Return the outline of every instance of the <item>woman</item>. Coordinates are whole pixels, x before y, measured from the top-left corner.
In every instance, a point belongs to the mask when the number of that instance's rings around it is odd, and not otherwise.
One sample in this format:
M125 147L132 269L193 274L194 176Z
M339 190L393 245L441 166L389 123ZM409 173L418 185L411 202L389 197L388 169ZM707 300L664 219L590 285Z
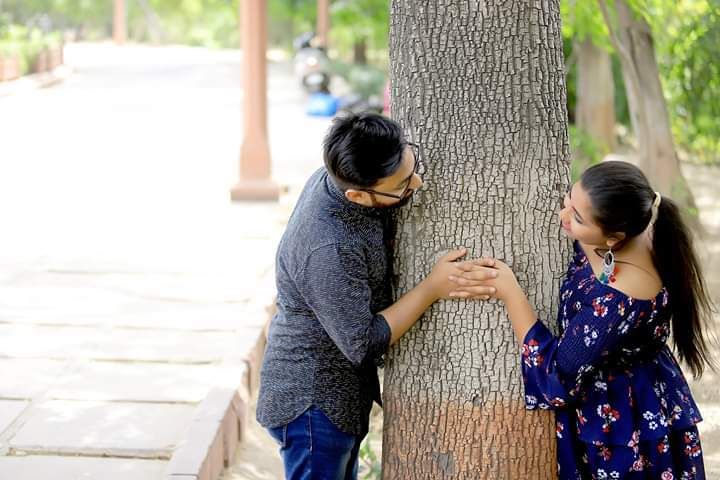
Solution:
M559 478L564 479L705 479L697 423L702 419L675 357L666 344L671 329L675 350L697 377L710 362L705 334L711 306L687 229L674 202L653 191L638 168L624 162L606 162L589 168L567 194L560 215L563 229L574 241L575 254L560 290L559 336L555 336L540 322L508 266L497 260L498 278L484 282L496 288L496 297L505 303L515 334L522 342L522 362L527 408L556 410ZM453 279L462 285L475 277L471 271Z

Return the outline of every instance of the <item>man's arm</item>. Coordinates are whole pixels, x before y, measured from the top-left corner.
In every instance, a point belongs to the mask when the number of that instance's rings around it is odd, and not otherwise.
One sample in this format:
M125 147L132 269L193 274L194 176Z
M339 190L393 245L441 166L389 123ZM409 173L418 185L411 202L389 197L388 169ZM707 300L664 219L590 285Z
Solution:
M318 248L310 253L304 266L294 277L299 291L325 331L344 355L353 365L357 366L380 357L387 349L391 336L391 330L384 317L371 311L371 292L369 281L368 267L363 254L351 245L341 244L330 244Z
M450 298L451 294L464 291L462 286L451 280L450 277L457 277L468 271L473 271L477 279L492 279L497 273L492 269L493 259L481 259L472 261L458 262L466 253L466 249L452 251L441 258L427 277L393 304L381 312L388 323L392 332L390 344L394 344L408 331L434 302L442 298ZM495 292L493 287L476 285L483 280L476 280L476 282L467 284L467 288L472 288L473 293L468 293L467 298L487 298Z
M310 254L304 267L296 276L297 285L306 302L330 337L342 352L356 367L367 361L376 359L385 353L390 344L395 343L421 316L430 305L440 298L448 298L451 291L462 288L448 278L452 275L458 275L470 270L485 270L490 277L495 270L481 266L492 261L484 260L464 262L454 262L465 254L464 250L451 252L441 259L427 278L389 307L378 313L370 311L371 293L369 284L368 269L363 253L354 249L350 246L333 244L320 247ZM473 296L491 295L495 289L488 287L479 288L474 284Z

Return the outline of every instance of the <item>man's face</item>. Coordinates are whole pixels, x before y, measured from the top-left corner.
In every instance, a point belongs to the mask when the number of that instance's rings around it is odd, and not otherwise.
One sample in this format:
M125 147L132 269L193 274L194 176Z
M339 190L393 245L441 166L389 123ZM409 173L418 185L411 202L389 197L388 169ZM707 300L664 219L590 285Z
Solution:
M348 200L367 207L380 208L388 208L398 206L405 203L424 183L421 176L422 166L418 157L418 149L413 145L407 145L403 151L401 165L393 175L383 178L371 188L362 190L356 189L350 189L345 193Z

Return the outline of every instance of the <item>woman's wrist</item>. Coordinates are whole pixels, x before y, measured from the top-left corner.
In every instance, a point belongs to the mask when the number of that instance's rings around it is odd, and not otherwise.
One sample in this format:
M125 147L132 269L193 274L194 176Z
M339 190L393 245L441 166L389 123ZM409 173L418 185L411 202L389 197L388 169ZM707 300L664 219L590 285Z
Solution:
M513 281L509 283L508 287L503 291L499 291L500 295L496 297L505 303L511 302L515 300L523 298L525 296L524 292L515 278Z

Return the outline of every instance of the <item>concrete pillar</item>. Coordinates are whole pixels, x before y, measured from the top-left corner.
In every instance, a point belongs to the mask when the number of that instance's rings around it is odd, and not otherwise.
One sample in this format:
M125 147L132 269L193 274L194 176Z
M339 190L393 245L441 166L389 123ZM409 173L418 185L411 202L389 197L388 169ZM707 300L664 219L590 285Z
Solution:
M317 0L317 21L316 32L318 44L322 47L327 49L330 24L330 13L329 8L330 0Z
M127 34L127 16L125 0L114 0L113 30L113 39L116 45L121 45L126 42Z
M244 112L243 129L243 138L240 156L240 177L238 182L231 190L232 201L275 201L279 198L280 188L271 180L271 164L267 128L267 82L266 59L267 11L266 0L241 0L241 30L243 65Z

